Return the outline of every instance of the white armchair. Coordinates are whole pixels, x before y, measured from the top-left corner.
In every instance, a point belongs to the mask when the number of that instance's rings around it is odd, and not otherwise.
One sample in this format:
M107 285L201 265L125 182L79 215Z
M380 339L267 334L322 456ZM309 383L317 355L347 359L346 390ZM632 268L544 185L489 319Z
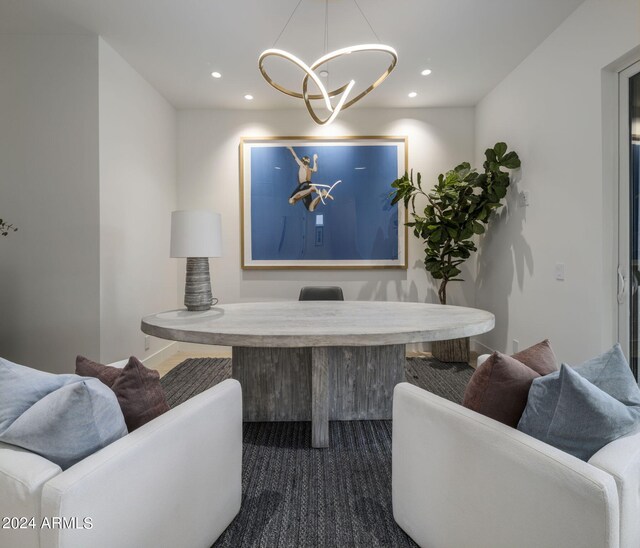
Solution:
M0 529L0 547L14 548L133 547L139 548L210 547L238 513L241 501L242 423L241 388L236 380L227 380L196 396L66 470L37 455L0 442L0 518L33 518L34 527L14 529L19 523L6 521L8 528ZM69 528L52 518L64 518L76 527ZM40 527L46 517L50 526ZM86 518L90 518L91 527L87 528Z
M587 463L505 425L407 383L401 383L395 387L393 410L393 508L395 521L421 546L431 548L547 548L563 546L575 548L638 548L640 544L640 433L614 441L599 451Z

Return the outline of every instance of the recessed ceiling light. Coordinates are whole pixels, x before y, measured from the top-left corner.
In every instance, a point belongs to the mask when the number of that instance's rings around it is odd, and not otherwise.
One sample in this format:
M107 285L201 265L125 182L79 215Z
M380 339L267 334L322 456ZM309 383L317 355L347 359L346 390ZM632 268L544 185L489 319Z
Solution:
M211 73L211 75L212 77L218 79L222 77L222 74L219 72L215 71Z
M252 100L255 98L252 95L248 94L244 95L244 97L246 100Z
M327 77L329 74L330 73L326 70L321 70L319 73L320 76L323 77Z
M417 96L417 92L413 91L409 93L408 92L408 97L411 98L415 98Z
M421 75L426 76L431 74L432 73L431 69L425 69L421 71Z

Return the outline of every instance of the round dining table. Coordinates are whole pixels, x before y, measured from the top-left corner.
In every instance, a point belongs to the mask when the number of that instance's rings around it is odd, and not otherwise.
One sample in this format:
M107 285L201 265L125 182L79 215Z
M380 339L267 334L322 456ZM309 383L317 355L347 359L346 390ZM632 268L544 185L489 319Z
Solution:
M494 327L495 316L487 311L465 307L407 302L349 301L284 301L243 303L216 306L207 311L191 312L184 309L168 311L144 317L140 326L144 333L169 340L232 347L232 377L241 382L243 397L243 417L245 421L312 421L312 447L329 447L329 420L372 420L391 419L393 390L397 383L404 381L405 344L469 337L489 331Z

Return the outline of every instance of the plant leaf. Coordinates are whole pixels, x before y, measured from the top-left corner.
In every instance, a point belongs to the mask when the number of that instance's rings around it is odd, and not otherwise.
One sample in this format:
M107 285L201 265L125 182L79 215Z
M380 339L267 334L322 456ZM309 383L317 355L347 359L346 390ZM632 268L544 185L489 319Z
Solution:
M486 231L485 230L484 226L480 223L476 221L474 221L473 224L473 232L476 234L482 234Z
M517 154L513 150L504 156L501 161L501 165L509 169L515 169L520 167L521 162Z
M498 161L500 161L504 155L507 149L507 147L506 143L502 142L498 142L494 147L495 154Z

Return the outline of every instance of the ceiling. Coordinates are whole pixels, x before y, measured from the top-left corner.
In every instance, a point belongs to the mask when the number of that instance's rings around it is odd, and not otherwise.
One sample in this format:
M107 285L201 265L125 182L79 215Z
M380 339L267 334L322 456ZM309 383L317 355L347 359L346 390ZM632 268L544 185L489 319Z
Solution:
M257 58L262 50L272 47L299 0L0 0L0 34L14 33L75 34L99 34L177 108L302 108L302 101L283 95L267 85L257 70ZM357 0L380 40L398 50L399 63L387 81L358 104L369 107L416 107L473 106L534 49L584 0ZM276 46L291 52L310 64L324 53L325 9L328 5L329 49L378 41L353 0L303 0ZM362 53L335 60L329 67L329 83L333 88L353 78L362 90L388 66L387 56ZM266 66L274 76L288 86L300 89L302 76L297 68L277 59ZM224 77L215 80L210 74L218 70ZM419 75L425 67L434 71L428 76ZM254 101L244 100L244 94L253 94ZM409 91L418 92L414 99L408 97Z

